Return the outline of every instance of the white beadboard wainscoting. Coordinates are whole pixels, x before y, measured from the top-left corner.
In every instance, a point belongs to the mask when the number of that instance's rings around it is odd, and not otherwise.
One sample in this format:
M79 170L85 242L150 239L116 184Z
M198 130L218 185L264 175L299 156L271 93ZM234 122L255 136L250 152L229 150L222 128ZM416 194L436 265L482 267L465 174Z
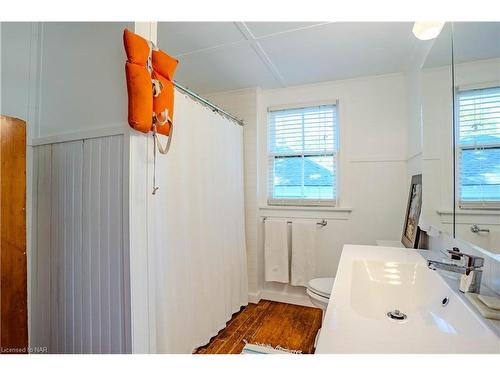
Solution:
M123 183L123 134L38 146L34 147L33 194L34 215L33 220L34 237L31 252L31 279L30 346L47 347L49 353L130 353L130 310L129 263L127 245L124 240Z

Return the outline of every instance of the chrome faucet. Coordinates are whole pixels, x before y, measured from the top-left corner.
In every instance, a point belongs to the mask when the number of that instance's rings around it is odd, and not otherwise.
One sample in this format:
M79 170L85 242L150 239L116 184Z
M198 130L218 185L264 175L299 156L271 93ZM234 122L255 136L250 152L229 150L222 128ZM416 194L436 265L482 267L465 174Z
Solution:
M460 280L459 291L464 292L479 293L481 284L482 272L484 272L480 269L484 264L484 258L467 254L461 253L458 248L453 248L453 250L447 250L452 260L462 260L461 264L449 263L432 260L428 260L427 263L428 267L433 270L440 269L461 274Z

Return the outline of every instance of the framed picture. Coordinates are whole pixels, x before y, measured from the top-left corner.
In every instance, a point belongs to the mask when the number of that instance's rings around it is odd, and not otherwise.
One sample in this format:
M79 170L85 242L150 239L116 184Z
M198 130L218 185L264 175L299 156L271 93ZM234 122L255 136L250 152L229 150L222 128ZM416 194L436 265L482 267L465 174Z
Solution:
M422 202L422 174L412 176L406 213L404 223L401 241L406 248L418 248L419 230L418 225Z

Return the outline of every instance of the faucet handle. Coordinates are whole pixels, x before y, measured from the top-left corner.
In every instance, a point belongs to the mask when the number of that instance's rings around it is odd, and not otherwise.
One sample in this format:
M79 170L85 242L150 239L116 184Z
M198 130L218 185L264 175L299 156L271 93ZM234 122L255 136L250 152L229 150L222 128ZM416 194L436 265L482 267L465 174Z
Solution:
M460 252L460 250L456 247L455 247L451 250L447 250L447 251L450 255L451 259L456 260L460 260L464 254Z
M450 255L452 259L457 260L463 259L465 267L469 267L478 268L482 267L484 264L484 258L477 256L472 255L463 253L456 247L455 247L451 250L447 250Z

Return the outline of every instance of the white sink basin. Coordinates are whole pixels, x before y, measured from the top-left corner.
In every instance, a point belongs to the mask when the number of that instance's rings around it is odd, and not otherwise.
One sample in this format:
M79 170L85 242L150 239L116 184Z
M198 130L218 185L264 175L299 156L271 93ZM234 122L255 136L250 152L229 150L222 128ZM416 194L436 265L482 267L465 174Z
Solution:
M375 246L345 245L316 349L316 353L500 353L500 338L467 302L451 289L438 273L427 268L426 260L414 250ZM397 310L406 315L404 320L391 319L386 313Z

